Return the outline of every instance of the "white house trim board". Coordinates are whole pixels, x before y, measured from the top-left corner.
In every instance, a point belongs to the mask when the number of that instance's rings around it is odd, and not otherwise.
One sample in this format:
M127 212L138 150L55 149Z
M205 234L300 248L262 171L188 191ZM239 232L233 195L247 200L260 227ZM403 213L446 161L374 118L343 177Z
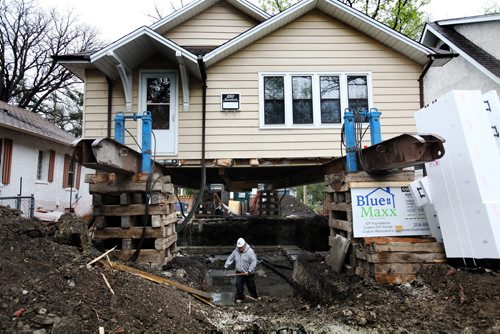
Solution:
M435 35L439 39L443 41L447 44L461 56L469 62L484 74L496 83L500 85L500 78L491 72L483 66L461 49L430 26L426 24L421 40L424 40L426 36L429 32Z
M184 22L201 13L222 0L199 0L192 2L180 9L175 11L164 18L151 25L150 28L160 33L163 33L174 28ZM264 21L270 17L270 15L254 5L244 0L224 0L229 4L260 22Z
M493 14L491 15L482 15L470 17L459 18L449 19L437 21L437 22L440 26L451 25L465 24L476 23L487 22L496 21L500 20L500 14Z
M110 50L107 55L115 59L119 64L115 66L122 82L123 87L126 106L126 111L131 113L132 107L132 72L128 67L116 53Z
M183 92L183 108L184 112L188 112L189 110L190 102L189 81L189 77L184 61L183 56L181 52L177 51L176 54L177 59L178 59L180 75L181 75L181 80Z
M428 56L434 54L432 50L424 45L418 43L356 10L339 2L330 0L303 0L255 27L245 32L205 55L204 60L208 67L228 56L240 50L260 38L282 27L311 10L316 8L329 15L355 28L360 30L369 36L405 55L411 59L423 65L428 62Z

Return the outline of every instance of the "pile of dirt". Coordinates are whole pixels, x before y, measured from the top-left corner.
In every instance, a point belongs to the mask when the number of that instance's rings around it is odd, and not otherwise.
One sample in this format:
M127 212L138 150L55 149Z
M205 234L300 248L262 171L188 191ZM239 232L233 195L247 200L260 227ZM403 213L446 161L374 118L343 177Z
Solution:
M306 205L301 202L296 198L290 195L286 195L281 199L280 206L280 215L284 217L296 216L297 217L310 217L316 215L316 212Z
M0 332L37 333L66 333L97 332L99 327L104 327L105 331L117 333L124 332L200 332L215 328L207 318L211 309L188 295L172 288L159 285L129 274L105 269L97 266L90 270L86 269L86 263L98 253L83 252L77 247L54 242L55 240L68 242L57 229L47 228L38 221L25 219L18 212L0 207L0 272L3 280L0 286ZM111 294L104 281L103 274L107 278L115 294Z
M363 280L347 273L334 274L319 255L299 257L294 276L301 287L301 296L281 298L266 295L256 302L249 301L238 305L213 308L174 288L163 286L123 272L109 270L98 265L89 270L85 265L100 253L92 247L85 247L85 238L75 238L79 231L85 230L74 217L65 217L66 223L48 228L38 221L22 218L18 212L0 207L0 272L2 279L0 286L0 332L35 333L64 333L97 332L101 326L107 333L164 332L185 333L219 331L225 332L284 333L292 329L299 333L368 332L445 332L468 331L500 332L500 279L496 271L469 272L442 265L432 267L420 273L414 283L403 285L379 285L369 279ZM203 257L177 257L163 271L154 273L199 288L205 288L206 268ZM103 275L107 278L115 294L106 287Z

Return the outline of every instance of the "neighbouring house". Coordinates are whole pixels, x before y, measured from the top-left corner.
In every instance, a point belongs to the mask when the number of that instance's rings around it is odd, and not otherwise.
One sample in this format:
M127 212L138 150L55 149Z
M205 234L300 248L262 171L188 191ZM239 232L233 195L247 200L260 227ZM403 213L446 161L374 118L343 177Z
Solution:
M7 201L3 203L1 198L21 195L26 196L34 195L36 208L42 208L47 211L51 210L61 212L71 207L78 213L82 214L89 210L90 196L88 192L88 185L82 182L81 177L83 167L72 158L73 150L71 145L75 138L49 121L30 111L10 105L0 100L0 170L1 174L0 191L0 205L12 204Z
M450 53L435 51L393 30L358 11L335 0L305 0L272 17L245 0L204 0L195 1L148 27L144 26L99 50L53 57L85 83L84 138L113 137L113 117L118 111L130 115L148 110L152 113L156 160L172 166L173 183L198 187L200 161L205 140L204 153L208 162L208 183L224 182L231 190L246 190L256 186L256 180L279 187L314 181L322 181L323 175L310 169L328 159L342 155L341 136L344 109L364 110L375 107L382 111L382 139L416 131L413 115L420 107L422 90L420 78L426 65L440 66L449 61ZM130 120L126 125L131 135L127 135L126 144L136 148L133 136L140 140L140 124ZM177 167L188 167L177 173Z
M450 19L427 23L421 38L421 43L429 47L457 54L457 57L453 59L443 66L430 68L424 78L425 103L427 104L451 90L480 90L483 94L494 89L500 96L500 46L498 34L500 30L500 14L478 16Z

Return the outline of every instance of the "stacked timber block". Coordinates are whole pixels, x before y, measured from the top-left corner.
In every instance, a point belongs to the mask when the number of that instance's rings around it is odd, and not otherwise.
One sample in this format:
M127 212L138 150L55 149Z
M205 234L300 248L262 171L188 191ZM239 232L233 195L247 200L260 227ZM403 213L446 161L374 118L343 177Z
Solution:
M176 247L177 235L175 229L177 219L176 215L174 193L174 187L169 176L164 176L157 173L151 175L149 200L147 194L148 174L138 174L131 176L122 176L111 173L85 175L85 182L89 183L89 191L93 197L93 212L95 223L94 239L103 241L106 248L118 247L111 255L125 261L129 260L139 246L142 239L142 246L136 262L149 265L155 268L160 268L173 258ZM148 212L146 216L146 202Z
M279 215L279 202L277 192L273 190L258 191L259 198L258 196L258 216L275 216Z
M414 180L414 171L401 171L390 175L373 177L364 172L334 174L325 176L325 206L329 214L329 220L330 234L329 239L330 253L327 257L327 262L336 273L342 269L342 265L362 277L373 277L376 281L384 283L404 283L414 279L418 271L428 266L438 264L446 261L443 244L430 237L422 236L402 237L382 237L354 238L351 187L377 187L383 184L409 183Z
M217 216L216 210L218 206L216 197L215 192L209 191L205 191L202 196L202 201L196 213L196 218L213 218Z
M446 258L442 242L436 242L435 238L427 237L379 237L375 238L362 238L362 242L356 246L355 253L357 260L356 274L363 277L371 276L379 282L399 284L407 282L416 278L416 273L420 270L430 266L445 262Z

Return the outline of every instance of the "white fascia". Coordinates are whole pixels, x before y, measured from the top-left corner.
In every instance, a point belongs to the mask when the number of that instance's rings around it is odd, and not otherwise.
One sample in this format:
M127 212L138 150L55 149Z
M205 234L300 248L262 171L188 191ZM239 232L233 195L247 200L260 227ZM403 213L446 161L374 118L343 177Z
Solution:
M318 0L318 3L323 2L336 7L344 11L368 24L395 38L420 51L428 55L434 54L434 52L429 48L394 30L376 20L353 8L338 1L328 0Z
M425 29L432 33L438 38L445 42L447 44L461 56L469 62L484 74L491 79L500 86L500 78L491 72L469 55L449 40L443 36L429 25Z
M500 20L500 14L494 14L492 15L484 15L468 17L460 18L448 19L436 21L436 23L440 25L440 26L451 25L465 24L476 23L495 21L496 21Z
M178 61L183 93L183 111L188 113L190 105L189 101L190 97L189 84L189 77L184 60L183 55L181 52L177 51L176 53L176 57Z

